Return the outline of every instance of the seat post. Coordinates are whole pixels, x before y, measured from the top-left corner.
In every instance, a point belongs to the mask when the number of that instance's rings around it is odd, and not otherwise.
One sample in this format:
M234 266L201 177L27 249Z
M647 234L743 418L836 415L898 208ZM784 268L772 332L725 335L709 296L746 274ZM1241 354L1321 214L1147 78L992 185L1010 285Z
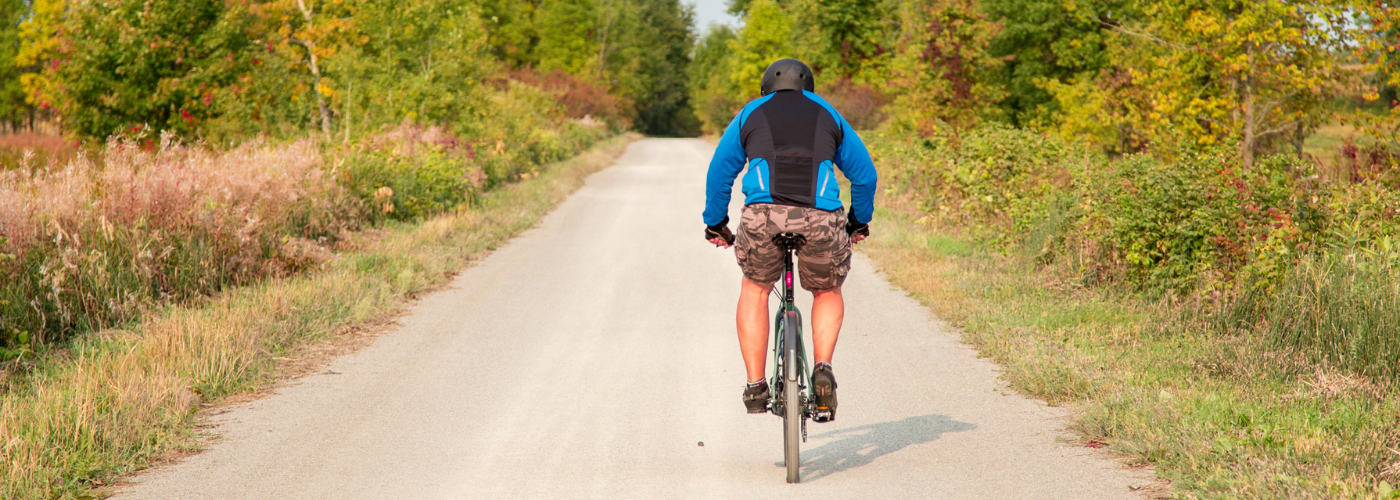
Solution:
M790 307L794 301L794 277L796 273L793 263L793 255L806 241L805 236L795 233L784 232L773 236L772 242L784 251L784 271L783 275L784 285L784 302Z

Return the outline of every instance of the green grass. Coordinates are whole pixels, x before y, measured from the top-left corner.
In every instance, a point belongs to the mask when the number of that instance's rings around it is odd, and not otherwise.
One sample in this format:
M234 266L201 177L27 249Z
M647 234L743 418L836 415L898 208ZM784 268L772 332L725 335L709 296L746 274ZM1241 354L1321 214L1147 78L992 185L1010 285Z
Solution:
M455 272L532 225L579 186L587 175L608 165L636 135L628 135L605 141L575 159L541 168L539 176L487 192L473 206L413 224L390 223L383 228L356 235L349 243L353 248L314 272L233 289L194 307L171 307L151 314L128 330L103 332L76 339L67 351L50 353L25 373L0 380L0 499L90 498L118 476L140 469L168 454L198 448L193 429L200 409L228 397L269 386L281 371L316 345L365 323L378 321L401 309L409 298L445 282Z
M1283 349L1273 336L1244 330L1222 331L1212 319L1213 304L1156 302L1110 285L1089 290L1049 269L1033 267L1022 257L1009 257L931 228L909 204L895 200L878 209L873 237L863 250L895 282L942 317L962 327L966 340L1004 368L1004 376L1017 391L1077 410L1071 428L1084 439L1106 443L1129 464L1152 466L1177 498L1400 498L1390 490L1400 477L1400 396L1384 379L1359 375L1342 364L1317 362L1307 351ZM1277 310L1279 316L1311 314L1301 305ZM1393 317L1393 309L1380 308L1375 315ZM1333 318L1357 317L1343 310Z

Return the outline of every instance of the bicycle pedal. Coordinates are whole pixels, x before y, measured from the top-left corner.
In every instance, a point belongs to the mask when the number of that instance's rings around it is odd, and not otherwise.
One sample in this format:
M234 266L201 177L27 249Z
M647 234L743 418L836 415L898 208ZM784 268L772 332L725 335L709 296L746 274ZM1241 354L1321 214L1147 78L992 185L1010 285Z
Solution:
M832 421L835 419L834 410L824 407L818 407L813 411L812 420L818 423L824 423Z

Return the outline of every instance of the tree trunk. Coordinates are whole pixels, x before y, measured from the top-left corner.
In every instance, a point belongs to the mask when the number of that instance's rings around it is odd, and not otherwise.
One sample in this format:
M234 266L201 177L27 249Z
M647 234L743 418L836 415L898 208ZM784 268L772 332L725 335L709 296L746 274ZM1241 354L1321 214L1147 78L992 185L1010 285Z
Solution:
M598 82L604 82L604 72L606 65L609 33L613 18L611 9L612 5L610 4L599 6L604 9L603 16L604 16L602 25L599 31L600 39L598 57Z
M329 110L319 89L321 77L318 62L318 58L315 52L315 43L308 40L295 40L308 49L310 69L314 79L313 90L316 96L318 109L320 115L322 133L329 137L331 133ZM308 27L312 26L313 21L312 10L308 8L303 0L297 0L297 4L302 13L305 22Z
M1295 153L1297 157L1302 158L1303 156L1304 144L1306 137L1306 129L1303 122L1299 121L1296 126L1294 139Z
M351 119L351 115L353 103L353 78L347 78L347 93L345 102L344 125L344 137L343 142L348 144L350 138L352 121Z
M1247 75L1244 80L1242 88L1244 93L1243 112L1244 116L1243 123L1242 137L1240 145L1240 157L1244 170L1252 169L1254 150L1257 139L1255 135L1256 128L1255 105L1255 98L1251 78Z

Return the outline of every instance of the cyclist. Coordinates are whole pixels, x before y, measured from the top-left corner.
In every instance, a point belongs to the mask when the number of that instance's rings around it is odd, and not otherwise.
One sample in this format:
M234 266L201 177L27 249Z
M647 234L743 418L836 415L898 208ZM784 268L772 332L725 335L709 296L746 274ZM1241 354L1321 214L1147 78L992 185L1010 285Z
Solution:
M811 323L816 364L811 377L817 407L830 408L834 420L837 385L830 365L845 311L841 288L849 270L852 245L868 236L878 176L867 150L855 131L830 104L816 94L812 71L798 59L781 59L769 65L761 81L761 97L748 103L726 128L708 168L704 217L707 241L726 248L737 243L735 254L744 276L737 308L737 330L748 379L742 398L749 413L768 412L769 388L764 378L769 324L768 293L782 271L783 252L770 239L780 232L804 234L807 243L796 252L802 288L814 293ZM729 230L727 212L734 181L747 164L742 183L745 201L737 237ZM843 212L833 165L851 182L851 207L849 213Z

